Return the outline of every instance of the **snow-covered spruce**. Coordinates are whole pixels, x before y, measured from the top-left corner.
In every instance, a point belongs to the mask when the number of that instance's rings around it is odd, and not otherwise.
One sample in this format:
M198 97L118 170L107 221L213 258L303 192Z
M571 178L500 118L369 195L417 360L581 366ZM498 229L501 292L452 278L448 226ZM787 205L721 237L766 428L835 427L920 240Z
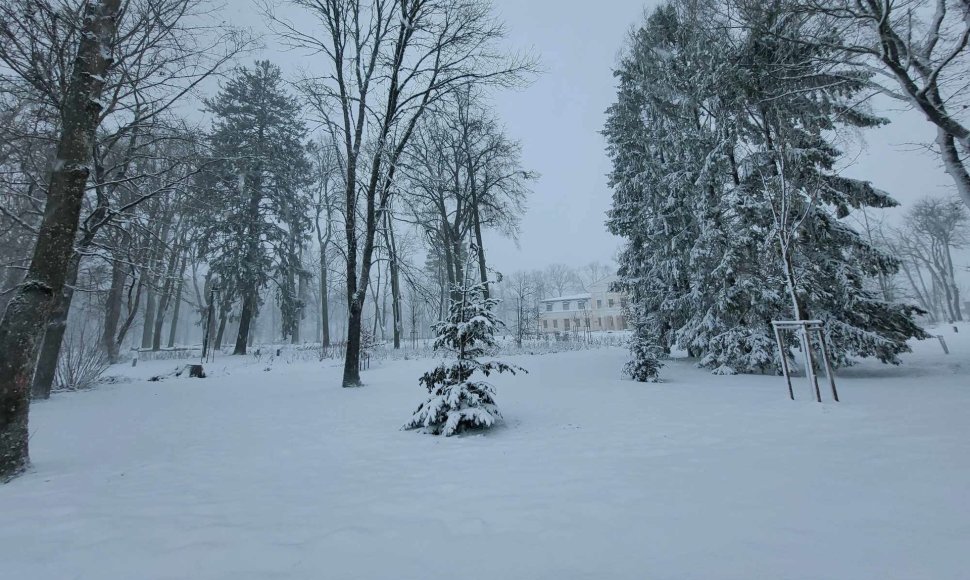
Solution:
M867 84L863 76L831 69L831 49L808 38L804 14L781 16L781 3L755 3L722 22L717 0L673 0L654 10L630 40L617 71L618 91L604 131L612 164L613 205L606 225L626 242L617 262L620 283L630 302L654 317L659 347L682 349L716 374L776 372L781 362L770 321L781 319L824 320L835 366L845 366L864 356L895 364L910 348L908 339L928 337L913 318L920 310L877 292L879 280L894 277L900 266L896 258L853 226L868 208L892 208L898 202L869 183L839 174L845 156L836 144L839 131L875 127L883 123L860 105Z
M492 373L526 371L519 367L495 360L480 361L495 344L495 330L504 324L493 313L499 300L486 298L486 287L482 283L456 287L448 320L433 325L437 336L434 343L434 350L451 353L455 358L424 374L418 381L428 389L431 397L419 406L403 429L420 429L430 434L450 436L471 429L483 429L491 427L502 419L495 401L495 392L492 385L484 381L470 380L477 373L487 377Z
M665 355L659 341L659 336L655 329L656 319L643 314L642 309L632 305L627 313L634 331L629 346L631 358L624 367L624 375L633 380L641 382L660 382L659 371L663 364L660 359Z

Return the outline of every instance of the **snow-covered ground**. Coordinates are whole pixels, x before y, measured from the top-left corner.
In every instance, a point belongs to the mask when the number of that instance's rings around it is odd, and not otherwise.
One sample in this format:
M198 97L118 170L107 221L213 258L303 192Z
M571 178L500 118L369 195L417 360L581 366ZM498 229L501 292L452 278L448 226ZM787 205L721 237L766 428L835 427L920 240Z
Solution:
M365 373L366 388L343 391L334 362L262 363L225 357L209 367L210 379L144 380L175 367L173 360L112 369L134 379L86 393L60 395L31 409L33 471L0 489L0 578L13 580L294 579L686 579L953 579L970 577L970 325L959 334L943 329L952 354L944 356L937 341L921 343L901 368L868 363L841 373L841 403L816 404L802 380L794 403L779 377L717 377L678 360L665 367L663 385L637 384L617 378L626 353L609 349L516 358L531 374L495 379L506 425L486 435L444 439L397 430L425 395L416 380L428 361L387 361Z

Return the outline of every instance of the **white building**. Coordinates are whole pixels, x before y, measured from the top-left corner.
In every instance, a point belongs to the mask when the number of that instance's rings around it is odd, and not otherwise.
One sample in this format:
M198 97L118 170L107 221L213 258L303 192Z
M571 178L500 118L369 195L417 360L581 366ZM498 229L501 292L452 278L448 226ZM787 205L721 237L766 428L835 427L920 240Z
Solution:
M560 333L565 332L578 333L623 330L627 329L624 311L627 299L624 294L610 291L610 285L616 280L616 276L609 276L590 286L589 292L567 296L548 298L541 300L539 316L539 330L543 333Z

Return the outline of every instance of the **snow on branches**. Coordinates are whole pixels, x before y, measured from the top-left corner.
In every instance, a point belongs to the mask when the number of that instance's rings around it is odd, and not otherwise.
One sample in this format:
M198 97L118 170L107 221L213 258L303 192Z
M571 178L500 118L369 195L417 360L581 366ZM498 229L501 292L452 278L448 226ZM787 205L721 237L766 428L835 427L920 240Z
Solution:
M655 328L656 320L652 317L645 315L642 309L635 305L631 305L628 311L628 317L634 330L629 347L631 358L623 368L624 375L637 382L661 382L659 371L663 364L661 360L665 355Z
M483 429L491 427L502 419L496 404L494 387L488 382L471 379L477 374L487 377L494 373L526 371L519 367L495 360L481 361L495 345L495 331L502 325L493 312L498 300L485 297L487 291L485 283L456 286L448 319L433 325L437 335L434 345L435 350L449 353L454 359L441 363L418 380L431 394L430 398L419 406L403 429L420 429L430 434L450 436L471 429Z

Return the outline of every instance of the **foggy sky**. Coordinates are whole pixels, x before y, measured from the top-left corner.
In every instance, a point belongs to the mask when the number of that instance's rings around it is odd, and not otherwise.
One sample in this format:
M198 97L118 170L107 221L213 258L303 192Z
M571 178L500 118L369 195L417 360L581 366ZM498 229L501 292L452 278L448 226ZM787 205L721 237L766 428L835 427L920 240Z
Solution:
M610 168L601 134L606 110L616 96L612 70L630 27L641 22L645 9L657 2L638 0L605 0L595 3L573 0L492 0L498 17L506 23L510 50L533 50L540 59L543 72L529 87L499 94L494 107L509 136L522 142L524 168L541 173L527 204L518 245L494 234L487 237L490 264L503 272L542 267L555 261L577 266L596 260L610 263L622 242L607 232L603 223L612 198L606 176ZM888 99L878 102L877 112L894 119L888 127L863 132L858 140L841 144L846 151L846 175L869 180L901 201L904 207L884 212L886 220L898 223L907 206L925 195L951 195L954 189L934 154L919 145L934 141L934 128L919 115ZM252 0L231 0L226 18L233 24L252 27L255 33L267 33L258 9ZM270 35L264 41L266 48L249 58L269 58L290 74L311 62L295 53L283 50ZM959 265L970 265L970 254L962 252Z

